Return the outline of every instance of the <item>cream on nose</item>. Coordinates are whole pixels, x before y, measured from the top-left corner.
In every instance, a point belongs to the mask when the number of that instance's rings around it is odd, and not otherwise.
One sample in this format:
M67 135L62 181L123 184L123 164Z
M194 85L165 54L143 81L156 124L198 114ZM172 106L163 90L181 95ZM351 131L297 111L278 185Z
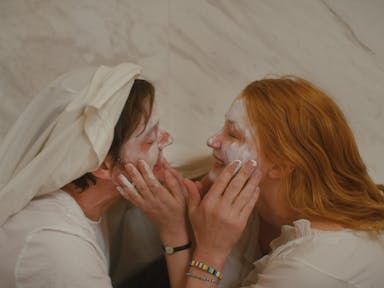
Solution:
M212 136L209 138L208 138L207 142L207 146L209 146L211 148L215 149L220 148L220 143L219 138L217 133L216 135Z
M159 136L158 145L160 149L162 149L172 144L173 143L173 139L171 135L166 131L162 131L164 130L160 131L159 132Z

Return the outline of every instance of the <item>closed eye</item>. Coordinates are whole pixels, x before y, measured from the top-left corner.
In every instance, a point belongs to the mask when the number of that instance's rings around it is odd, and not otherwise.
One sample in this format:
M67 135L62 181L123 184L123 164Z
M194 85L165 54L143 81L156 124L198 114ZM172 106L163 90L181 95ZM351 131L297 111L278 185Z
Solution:
M230 132L228 134L231 138L238 139L239 139L236 135Z

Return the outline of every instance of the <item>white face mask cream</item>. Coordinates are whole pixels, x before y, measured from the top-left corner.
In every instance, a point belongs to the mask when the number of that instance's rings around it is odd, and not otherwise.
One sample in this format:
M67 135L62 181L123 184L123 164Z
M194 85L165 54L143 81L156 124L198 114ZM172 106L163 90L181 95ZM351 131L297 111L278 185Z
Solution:
M161 163L162 159L162 149L171 144L173 140L169 133L162 130L159 126L159 119L156 105L154 104L151 115L144 130L144 116L139 125L127 142L123 144L120 154L122 164L129 163L136 165L138 160L144 160L152 170L156 170Z
M241 160L243 164L249 160L257 160L257 153L247 116L246 109L244 105L244 100L237 98L233 103L226 115L225 124L223 128L216 134L208 139L207 145L214 149L213 154L215 161L212 169L209 174L211 181L215 179L223 168L235 160Z

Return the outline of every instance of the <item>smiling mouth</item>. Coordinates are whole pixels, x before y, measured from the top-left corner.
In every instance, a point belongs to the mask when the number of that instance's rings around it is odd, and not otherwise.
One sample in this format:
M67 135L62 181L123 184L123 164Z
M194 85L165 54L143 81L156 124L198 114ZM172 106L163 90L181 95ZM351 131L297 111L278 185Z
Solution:
M215 155L214 154L212 155L216 163L224 166L225 164L226 163Z

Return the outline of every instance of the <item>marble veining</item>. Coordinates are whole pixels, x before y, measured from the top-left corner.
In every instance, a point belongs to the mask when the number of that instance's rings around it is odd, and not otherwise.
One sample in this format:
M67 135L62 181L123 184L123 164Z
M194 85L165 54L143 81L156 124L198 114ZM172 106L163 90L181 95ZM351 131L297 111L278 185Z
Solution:
M64 72L84 65L112 64L124 61L132 61L144 66L144 76L155 83L161 107L162 124L174 134L176 144L166 152L173 163L180 166L195 161L207 164L206 158L211 151L205 146L206 139L220 127L231 102L247 83L270 74L295 74L306 78L327 91L343 109L356 136L361 152L373 177L378 181L384 182L384 133L381 126L384 121L384 39L381 31L384 26L384 2L376 0L369 1L349 0L294 0L290 1L268 0L200 0L190 1L168 0L118 1L87 0L77 1L42 0L38 1L15 0L0 2L0 138L4 135L19 113L45 84Z

